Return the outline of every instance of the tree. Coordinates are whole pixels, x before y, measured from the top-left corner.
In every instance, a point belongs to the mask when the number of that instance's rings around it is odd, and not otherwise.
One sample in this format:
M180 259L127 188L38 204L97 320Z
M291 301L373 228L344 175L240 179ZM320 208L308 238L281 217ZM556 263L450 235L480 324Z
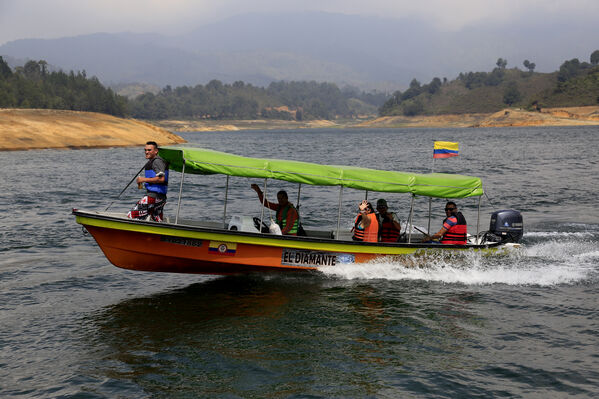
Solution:
M532 74L536 66L536 64L534 63L532 63L528 60L524 60L523 64L525 68L527 68L531 74Z
M414 78L410 83L410 88L413 89L419 89L421 86L420 82L416 79Z
M437 93L440 89L442 85L442 84L441 80L437 77L435 77L429 84L427 88L429 93L432 94L433 94Z
M599 50L595 50L590 56L590 61L592 65L598 65L599 63Z
M565 61L560 67L560 69L558 73L557 78L559 82L564 82L578 75L581 68L581 62L576 58L569 60Z
M505 68L495 67L492 72L486 75L484 79L484 84L487 86L498 86L503 80L505 73Z
M399 90L394 92L392 96L386 101L384 103L379 109L379 114L382 116L391 115L398 107L402 101L402 94Z
M496 63L497 67L502 70L506 68L507 64L507 60L505 60L502 58L498 58L497 62Z
M41 75L45 77L47 73L47 65L48 63L44 60L40 60L38 63L40 67L41 71Z
M410 83L410 85L409 89L404 92L401 97L401 101L404 101L415 97L419 95L422 91L422 87L420 83L417 79L414 78Z
M0 79L5 79L12 75L12 73L11 69L8 65L3 59L1 55L0 58Z
M26 63L23 68L23 71L25 75L28 79L37 79L41 76L42 72L41 73L42 70L40 64L36 61L31 60Z
M521 93L518 89L516 82L511 81L507 84L505 89L504 92L503 98L503 102L509 106L513 105L513 104L518 102L521 101L522 97Z
M424 113L424 106L421 101L418 100L420 99L413 99L406 101L403 105L403 114L406 116L413 116Z

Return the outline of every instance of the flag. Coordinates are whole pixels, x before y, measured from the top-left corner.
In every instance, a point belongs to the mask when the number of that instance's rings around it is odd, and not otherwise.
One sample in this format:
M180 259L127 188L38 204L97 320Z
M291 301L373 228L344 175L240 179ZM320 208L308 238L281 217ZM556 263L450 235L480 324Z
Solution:
M235 256L237 247L237 243L233 243L216 241L210 241L208 251L212 254L220 255Z
M458 142L434 141L434 149L433 158L446 158L458 156Z

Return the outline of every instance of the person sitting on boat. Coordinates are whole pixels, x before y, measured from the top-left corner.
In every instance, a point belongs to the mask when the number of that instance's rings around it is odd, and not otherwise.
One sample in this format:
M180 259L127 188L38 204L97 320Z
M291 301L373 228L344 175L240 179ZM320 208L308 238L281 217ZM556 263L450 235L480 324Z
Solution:
M379 224L379 242L395 242L399 241L401 228L400 222L395 213L389 212L387 203L385 199L378 199L376 208L378 212L377 216Z
M378 238L379 225L377 217L371 204L368 201L364 200L359 204L359 212L356 218L353 229L352 229L354 233L352 238L354 241L377 242Z
M432 240L440 240L440 244L452 244L463 245L467 244L467 223L465 218L461 212L459 212L456 203L449 201L444 208L447 215L443 222L443 228L428 238Z
M127 215L128 218L137 219L144 219L149 216L153 221L160 222L163 220L163 208L166 203L168 183L168 163L158 155L158 146L156 142L152 141L148 141L145 146L145 158L148 160L144 168L145 172L144 176L138 176L137 181L139 188L145 186L147 193L142 199L140 199Z
M288 200L288 196L286 191L282 190L277 193L277 197L278 203L273 203L268 200L264 201L263 194L258 185L252 183L251 188L257 192L260 202L264 204L265 207L276 211L276 222L279 226L283 235L298 235L299 215L295 207Z

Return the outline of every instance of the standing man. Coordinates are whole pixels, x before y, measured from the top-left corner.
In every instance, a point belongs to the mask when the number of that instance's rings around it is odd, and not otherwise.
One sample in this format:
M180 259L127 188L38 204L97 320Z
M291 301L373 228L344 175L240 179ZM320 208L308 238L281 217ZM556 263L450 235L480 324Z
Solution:
M463 245L467 244L467 223L465 218L461 212L459 212L456 203L449 201L445 207L446 217L443 222L443 227L436 233L429 237L433 240L440 239L441 244Z
M152 221L163 222L163 208L166 202L168 183L168 163L158 156L158 146L156 142L152 141L148 141L145 146L145 158L148 160L145 166L145 175L137 177L138 186L144 185L147 191L146 195L136 203L132 210L128 213L127 217L135 219L145 219L149 217Z
M388 207L387 203L385 199L379 199L377 202L377 209L378 213L377 215L379 223L379 242L398 242L400 235L401 227L400 222L395 213L388 211Z

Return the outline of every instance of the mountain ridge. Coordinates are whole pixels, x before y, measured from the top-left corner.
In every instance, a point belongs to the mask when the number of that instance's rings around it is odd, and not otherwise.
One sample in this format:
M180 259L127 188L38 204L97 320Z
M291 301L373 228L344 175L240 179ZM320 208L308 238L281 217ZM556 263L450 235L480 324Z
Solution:
M342 85L349 84L357 87L392 91L406 86L412 78L428 81L434 76L451 78L462 71L491 69L497 56L510 60L510 66L519 65L526 58L536 63L539 71L552 71L561 61L588 53L596 46L592 38L599 34L596 24L580 21L578 31L561 33L546 27L557 21L549 19L545 25L524 25L518 20L506 27L488 26L471 26L455 32L442 32L425 20L381 18L318 12L306 12L293 14L274 14L258 13L239 15L199 27L184 35L170 36L153 33L100 33L55 39L21 39L0 45L0 55L29 59L42 59L65 70L84 70L107 84L138 82L161 86L194 85L216 79L231 83L238 80L262 86L277 80L305 80L328 81Z

